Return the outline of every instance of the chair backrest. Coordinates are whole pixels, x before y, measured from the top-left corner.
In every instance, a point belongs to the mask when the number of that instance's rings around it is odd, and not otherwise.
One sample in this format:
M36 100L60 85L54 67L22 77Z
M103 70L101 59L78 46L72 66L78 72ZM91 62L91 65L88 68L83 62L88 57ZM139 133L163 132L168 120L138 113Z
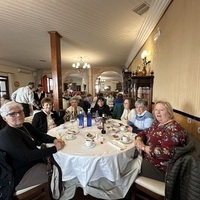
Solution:
M115 119L119 119L120 121L121 117L121 116L123 112L124 108L123 103L115 103L114 108L113 106L113 111L112 118Z

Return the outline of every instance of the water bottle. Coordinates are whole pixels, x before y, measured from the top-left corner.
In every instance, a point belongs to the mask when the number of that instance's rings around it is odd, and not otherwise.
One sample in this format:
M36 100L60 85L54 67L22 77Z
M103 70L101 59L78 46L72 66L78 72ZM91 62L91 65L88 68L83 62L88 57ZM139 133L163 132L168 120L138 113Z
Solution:
M84 128L84 115L82 111L83 110L80 110L78 118L79 119L79 123L78 127L80 128Z
M87 126L92 126L92 112L91 114L90 109L88 109L87 116Z

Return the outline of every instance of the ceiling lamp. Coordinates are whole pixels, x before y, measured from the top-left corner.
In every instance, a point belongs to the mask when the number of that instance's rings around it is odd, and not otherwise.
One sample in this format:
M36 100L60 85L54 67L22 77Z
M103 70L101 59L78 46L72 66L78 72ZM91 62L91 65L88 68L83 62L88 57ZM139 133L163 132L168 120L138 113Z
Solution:
M90 68L90 64L89 64L85 62L84 63L82 56L81 58L80 56L79 61L77 61L77 62L72 64L72 67L76 69L77 69L77 71L81 73L81 72L85 71L85 70Z

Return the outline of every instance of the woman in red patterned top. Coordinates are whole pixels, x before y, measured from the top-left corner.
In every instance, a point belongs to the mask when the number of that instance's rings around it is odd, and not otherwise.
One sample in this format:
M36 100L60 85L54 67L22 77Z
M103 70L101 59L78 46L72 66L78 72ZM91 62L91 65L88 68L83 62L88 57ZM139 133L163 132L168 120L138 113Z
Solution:
M177 147L184 146L186 142L187 136L187 132L174 120L173 109L169 102L162 101L158 101L155 105L153 113L156 119L152 126L144 131L138 133L136 137L135 144L139 152L143 152L144 158L142 162L141 175L146 177L155 179L161 181L165 181L165 176L169 161L172 159L173 153L174 148Z

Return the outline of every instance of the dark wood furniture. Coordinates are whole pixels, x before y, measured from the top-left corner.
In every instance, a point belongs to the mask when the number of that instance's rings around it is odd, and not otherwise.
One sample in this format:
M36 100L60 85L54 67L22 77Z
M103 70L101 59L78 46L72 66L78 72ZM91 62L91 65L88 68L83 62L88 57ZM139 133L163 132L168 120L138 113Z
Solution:
M135 100L140 99L145 99L148 101L148 105L149 111L152 111L152 107L153 89L154 75L148 76L136 76L131 74L133 73L129 72L123 72L123 90L125 97L133 97Z

